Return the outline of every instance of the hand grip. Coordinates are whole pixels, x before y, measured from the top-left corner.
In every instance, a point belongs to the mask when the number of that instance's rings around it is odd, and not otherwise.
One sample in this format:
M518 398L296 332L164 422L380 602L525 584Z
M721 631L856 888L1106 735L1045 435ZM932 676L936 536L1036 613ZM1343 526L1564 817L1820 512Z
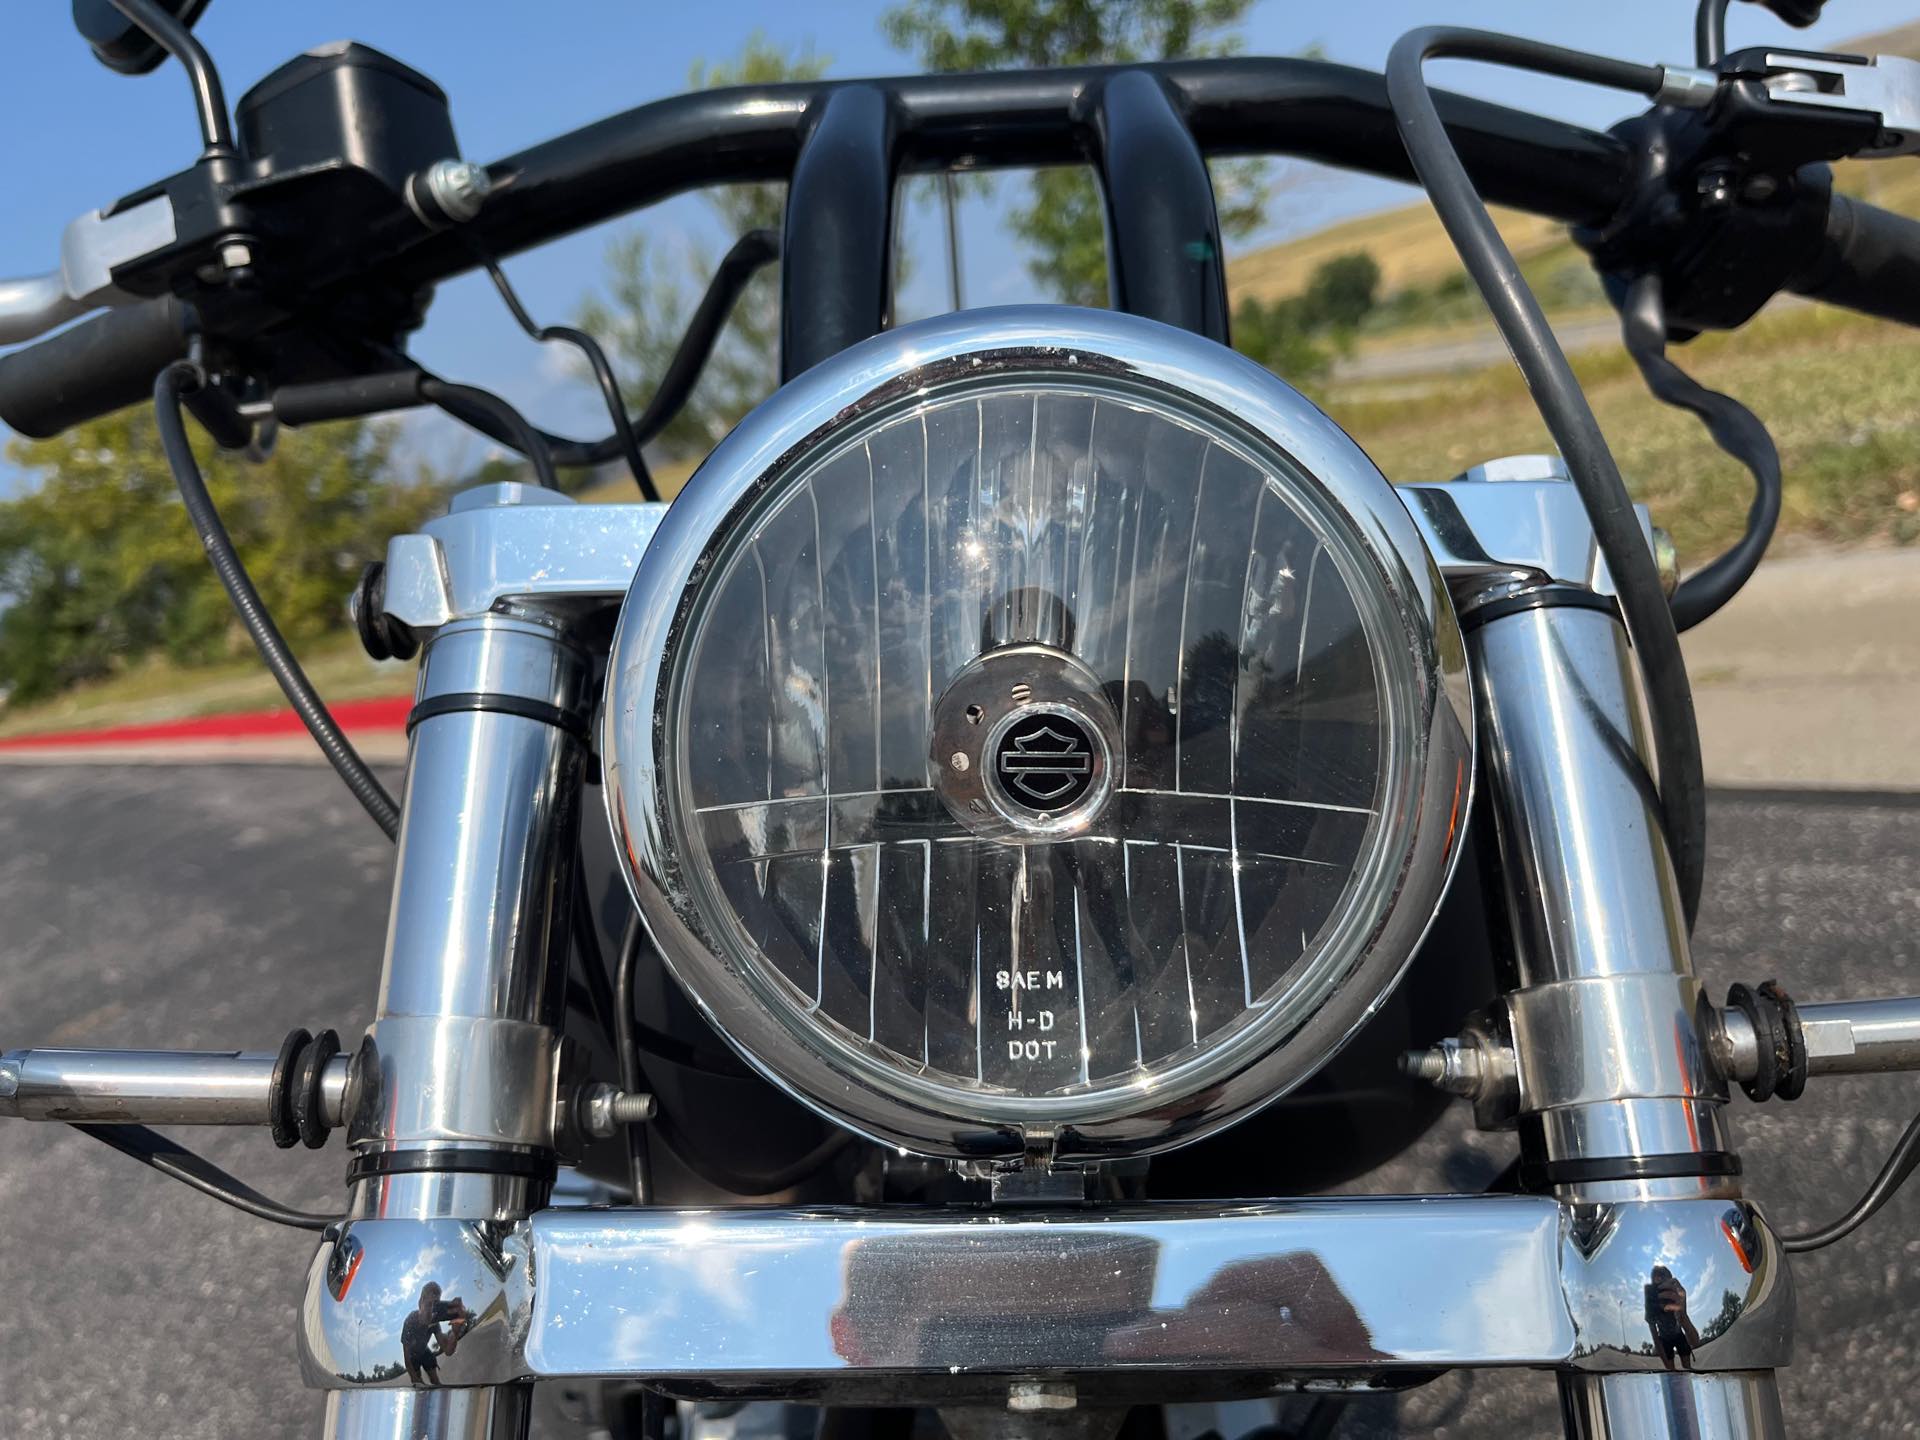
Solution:
M171 295L110 310L44 340L0 356L0 419L19 433L37 439L49 438L75 425L151 397L155 377L163 366L186 355L192 308Z
M1813 259L1790 282L1791 290L1817 300L1906 324L1920 324L1920 222L1837 194L1831 200L1824 243Z

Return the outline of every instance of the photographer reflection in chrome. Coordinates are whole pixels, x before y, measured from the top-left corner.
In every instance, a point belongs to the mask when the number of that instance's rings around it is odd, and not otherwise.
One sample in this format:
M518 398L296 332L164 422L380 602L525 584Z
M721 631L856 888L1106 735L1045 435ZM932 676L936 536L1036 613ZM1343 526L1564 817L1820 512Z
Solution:
M1666 1369L1675 1370L1677 1361L1680 1369L1692 1370L1694 1349L1701 1343L1700 1333L1687 1313L1687 1292L1665 1265L1654 1265L1645 1288L1645 1317L1656 1348Z
M417 1307L407 1314L401 1330L401 1343L405 1369L411 1383L418 1387L438 1387L441 1383L438 1372L439 1357L453 1355L473 1318L461 1297L443 1300L441 1286L429 1281L422 1289Z

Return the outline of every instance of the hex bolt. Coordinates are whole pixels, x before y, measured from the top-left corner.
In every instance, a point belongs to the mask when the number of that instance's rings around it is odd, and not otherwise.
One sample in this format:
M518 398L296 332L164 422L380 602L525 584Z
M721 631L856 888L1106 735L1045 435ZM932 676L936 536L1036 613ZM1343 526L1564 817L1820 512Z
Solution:
M485 168L466 161L449 159L436 162L425 171L425 186L433 201L448 219L458 222L470 221L478 215L491 189L491 179Z
M219 247L218 258L222 267L227 270L235 270L244 268L254 263L250 248L246 243L238 241L230 241Z
M612 1119L616 1125L630 1125L644 1123L652 1120L658 1112L657 1099L651 1094L621 1092L612 1097L610 1108Z
M610 1138L624 1127L649 1121L657 1114L657 1101L652 1094L624 1092L602 1081L580 1091L578 1099L581 1129L594 1138Z
M1448 1037L1432 1048L1406 1052L1400 1062L1404 1073L1448 1092L1468 1097L1476 1097L1481 1091L1485 1074L1482 1054L1476 1045Z

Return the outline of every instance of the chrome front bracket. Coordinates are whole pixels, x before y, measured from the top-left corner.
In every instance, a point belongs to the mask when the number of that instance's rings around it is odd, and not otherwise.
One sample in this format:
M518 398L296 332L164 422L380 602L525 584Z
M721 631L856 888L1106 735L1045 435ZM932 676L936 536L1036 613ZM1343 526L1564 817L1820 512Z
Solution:
M1083 1394L1227 1396L1328 1383L1388 1387L1449 1367L1528 1366L1577 1371L1660 1371L1644 1315L1649 1266L1664 1265L1699 1307L1697 1370L1750 1372L1786 1363L1792 1344L1792 1289L1776 1238L1749 1204L1707 1199L1579 1205L1533 1196L1345 1199L1032 1212L543 1210L514 1225L452 1219L357 1220L321 1248L311 1267L298 1344L309 1385L330 1389L408 1388L400 1337L416 1295L430 1282L476 1319L438 1366L441 1385L478 1386L531 1378L628 1377L702 1393L798 1393L836 1401L885 1396L967 1403L1004 1402L1010 1377L1080 1377Z

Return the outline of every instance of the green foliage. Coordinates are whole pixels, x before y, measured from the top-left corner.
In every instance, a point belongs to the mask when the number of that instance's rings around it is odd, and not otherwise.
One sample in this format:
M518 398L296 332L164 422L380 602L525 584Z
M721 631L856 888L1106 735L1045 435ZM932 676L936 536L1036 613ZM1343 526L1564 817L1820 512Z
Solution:
M24 703L156 654L186 665L225 658L245 645L228 603L183 512L148 410L130 409L44 442L14 442L10 458L36 475L24 494L0 504L0 691ZM388 536L416 527L444 498L444 485L423 474L406 483L394 480L391 430L360 421L288 433L272 457L256 467L205 446L200 451L208 487L265 601L290 640L308 639L344 624L346 598L365 561L382 553Z
M1356 251L1327 260L1315 269L1301 294L1265 303L1251 297L1243 300L1233 316L1234 347L1295 384L1309 384L1325 379L1330 372L1334 352L1350 349L1353 335L1375 308L1380 276L1379 266L1368 252Z
M1351 333L1366 319L1376 302L1381 275L1380 267L1369 252L1362 250L1335 257L1316 267L1300 300L1302 322L1311 328Z
M883 17L883 33L899 48L917 52L932 71L961 71L1121 62L1218 52L1226 46L1221 34L1242 20L1252 0L908 0Z
M945 72L1129 62L1230 52L1236 46L1232 32L1250 7L1251 0L906 0L883 16L882 29L892 44L916 54L929 70ZM1027 201L1012 214L1012 229L1033 251L1028 270L1047 291L1069 304L1104 305L1108 294L1103 207L1092 176L1085 168L1044 170L1035 175ZM1245 237L1262 223L1269 191L1264 167L1258 161L1234 161L1212 166L1222 233L1229 239Z
M1233 314L1232 333L1234 348L1296 385L1307 385L1325 379L1331 370L1332 357L1310 328L1301 323L1297 296L1266 303L1250 297L1243 300Z
M591 298L581 307L580 326L598 336L613 354L631 407L640 409L666 368L719 258L698 246L668 247L638 228L617 236L608 249L607 298ZM743 294L688 403L659 439L663 448L677 455L702 454L775 387L778 378L779 304L777 277L769 270L754 279ZM811 79L823 75L830 61L808 49L789 53L755 32L731 63L694 65L688 80L693 89ZM785 186L771 183L720 187L702 193L731 236L759 228L780 229L784 214Z

